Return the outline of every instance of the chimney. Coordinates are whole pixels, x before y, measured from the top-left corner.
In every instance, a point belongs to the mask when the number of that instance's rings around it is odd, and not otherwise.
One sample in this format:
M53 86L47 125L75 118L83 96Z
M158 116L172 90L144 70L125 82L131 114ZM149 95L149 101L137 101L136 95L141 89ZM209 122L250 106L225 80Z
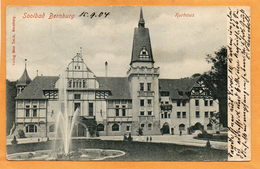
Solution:
M108 70L108 62L106 60L105 65L105 75L107 78Z
M38 76L38 70L36 70L36 76Z

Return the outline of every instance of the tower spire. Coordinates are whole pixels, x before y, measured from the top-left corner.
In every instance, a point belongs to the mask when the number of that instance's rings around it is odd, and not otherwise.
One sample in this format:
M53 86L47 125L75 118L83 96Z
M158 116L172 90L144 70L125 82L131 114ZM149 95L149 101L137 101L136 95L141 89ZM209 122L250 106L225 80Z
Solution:
M25 68L26 70L26 65L27 59L25 59Z
M142 8L141 6L140 13L140 17L138 25L138 27L145 27L145 22L143 18L143 15Z

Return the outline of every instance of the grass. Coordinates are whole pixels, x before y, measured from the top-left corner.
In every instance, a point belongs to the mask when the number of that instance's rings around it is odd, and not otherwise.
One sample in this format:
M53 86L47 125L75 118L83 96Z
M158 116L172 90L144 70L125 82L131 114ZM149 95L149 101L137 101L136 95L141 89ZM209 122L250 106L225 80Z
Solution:
M107 159L105 161L227 161L228 155L227 150L223 150L209 149L203 147L189 146L179 145L166 143L138 142L116 141L94 140L87 140L84 139L80 140L73 140L73 145L71 149L86 148L91 148L110 149L121 150L127 153L123 156L117 158ZM12 145L7 145L7 154L10 154L18 152L22 152L40 150L51 149L53 141L47 142L35 143Z

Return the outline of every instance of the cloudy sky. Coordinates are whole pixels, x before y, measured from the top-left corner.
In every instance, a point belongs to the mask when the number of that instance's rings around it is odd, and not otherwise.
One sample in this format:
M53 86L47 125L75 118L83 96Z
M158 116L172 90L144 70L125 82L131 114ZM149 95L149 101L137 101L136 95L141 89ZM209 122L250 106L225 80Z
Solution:
M24 69L24 59L27 59L27 70L32 80L36 75L36 70L45 76L56 76L65 70L72 58L83 48L83 59L96 76L105 76L105 62L108 61L108 76L125 76L128 69L131 57L134 29L138 24L140 13L140 7L11 7L7 9L7 42L6 57L7 79L12 80L16 80L20 78ZM227 7L150 7L144 6L143 11L146 27L149 28L153 54L156 67L160 67L160 78L177 78L188 77L195 73L202 73L210 69L210 65L205 60L206 54L212 54L222 46L227 44L227 19L226 15L227 11ZM100 17L78 17L83 12L88 12L88 14L104 12L111 12L105 19L104 15ZM74 19L60 18L48 19L50 14L75 14ZM45 14L45 18L22 18L28 14ZM183 14L194 14L194 17L176 17L176 13ZM12 32L12 28L13 16L15 16L15 32ZM12 51L14 45L16 58L13 66L13 56ZM12 44L12 37L15 33L15 44Z

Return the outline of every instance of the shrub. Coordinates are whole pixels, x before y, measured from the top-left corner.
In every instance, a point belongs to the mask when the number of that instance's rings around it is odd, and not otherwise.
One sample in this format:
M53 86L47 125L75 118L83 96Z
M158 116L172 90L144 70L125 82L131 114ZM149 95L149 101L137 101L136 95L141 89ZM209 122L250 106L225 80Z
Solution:
M23 130L21 129L19 129L18 132L18 137L21 138L25 138L25 134Z
M207 132L206 130L202 130L202 133L200 134L198 134L198 138L213 138L213 135L208 133Z

